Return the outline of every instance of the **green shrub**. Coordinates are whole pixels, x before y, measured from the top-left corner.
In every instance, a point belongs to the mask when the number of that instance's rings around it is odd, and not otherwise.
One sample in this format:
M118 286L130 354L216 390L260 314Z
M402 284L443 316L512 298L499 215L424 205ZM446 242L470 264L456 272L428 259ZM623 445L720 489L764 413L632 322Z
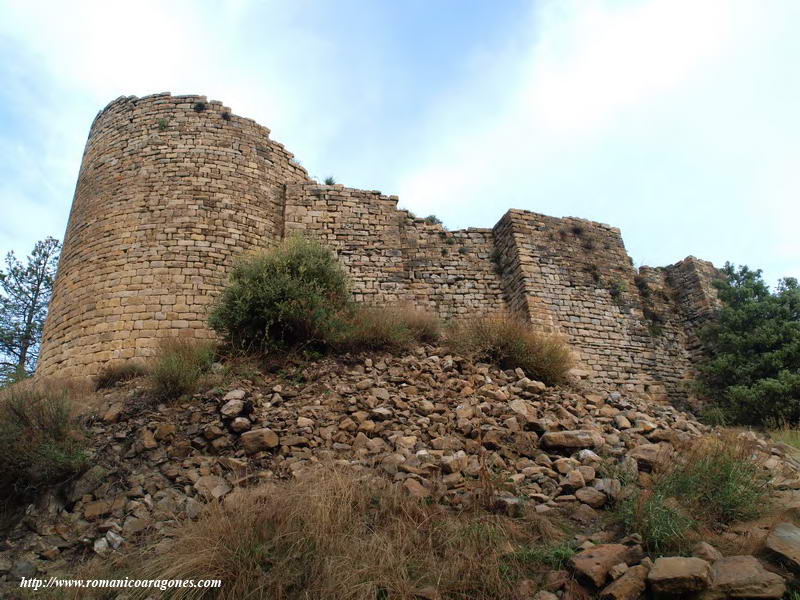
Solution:
M609 293L613 301L619 306L623 308L625 307L624 295L628 290L627 284L622 278L614 278L609 285Z
M146 372L144 365L134 361L127 361L125 362L108 364L95 376L94 381L95 390L98 390L113 387L116 383L130 380L144 375Z
M434 343L440 338L441 324L434 315L410 308L396 307L358 307L351 310L348 315L342 318L342 325L337 335L331 342L336 350L352 352L383 349L390 350L405 349L416 343Z
M215 357L215 348L213 343L191 340L172 338L168 338L161 341L157 354L151 361L148 367L148 376L152 393L158 400L172 400L196 392L201 379L210 369Z
M38 389L31 385L16 385L4 391L0 399L0 499L14 501L30 499L46 487L63 482L85 469L87 462L84 438L76 421L70 413L70 403L66 393Z
M774 426L780 423L800 424L800 372L793 372L789 370L781 370L773 377L756 380L751 383L728 386L724 393L722 407L729 414L731 423Z
M516 318L503 314L478 317L453 323L447 333L447 342L454 352L466 355L478 360L490 362L504 369L521 368L528 377L540 380L550 386L565 382L573 362L569 348L560 337L538 333L528 323Z
M331 252L315 241L293 238L273 249L246 257L233 269L229 284L219 297L210 317L210 324L234 349L262 351L301 346L319 346L332 337L341 325L337 315L346 308L348 300L347 280L345 273Z
M716 282L722 306L717 315L701 332L701 337L710 356L700 367L700 393L727 413L731 422L749 425L795 424L800 422L800 289L795 279L788 278L781 281L776 292L772 293L762 279L760 270L753 271L744 265L738 269L729 263L722 269L725 279Z

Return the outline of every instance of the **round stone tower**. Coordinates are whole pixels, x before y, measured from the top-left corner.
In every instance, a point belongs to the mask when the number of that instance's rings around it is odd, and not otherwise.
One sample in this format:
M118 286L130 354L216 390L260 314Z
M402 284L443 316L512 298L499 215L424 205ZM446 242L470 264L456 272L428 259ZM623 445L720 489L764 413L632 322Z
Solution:
M174 96L164 93L141 98L122 97L109 104L94 120L84 153L43 338L37 374L47 376L90 376L109 361L151 356L160 337L212 338L207 325L208 306L223 285L235 257L248 249L271 246L283 236L285 184L310 181L305 171L281 145L269 139L269 130L251 120L233 115L220 103L201 96Z

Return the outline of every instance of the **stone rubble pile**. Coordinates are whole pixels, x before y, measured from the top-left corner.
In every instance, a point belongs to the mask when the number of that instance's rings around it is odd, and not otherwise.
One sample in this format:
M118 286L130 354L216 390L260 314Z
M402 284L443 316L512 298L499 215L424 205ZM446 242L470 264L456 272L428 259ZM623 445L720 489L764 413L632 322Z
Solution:
M625 482L644 477L661 461L670 460L676 446L711 430L672 406L614 391L550 388L515 371L506 371L445 354L436 348L422 347L402 356L381 355L349 362L326 358L289 374L266 375L266 383L240 379L225 389L212 389L177 404L152 406L137 382L108 391L104 409L88 425L93 442L92 467L75 481L32 504L0 550L0 579L66 571L78 556L113 554L147 536L166 547L179 521L198 517L205 502L223 499L236 487L296 476L317 465L327 463L369 469L397 482L411 495L463 508L489 495L495 509L514 516L527 507L544 514L555 511L583 525L600 522L601 510L618 497ZM706 598L739 597L779 598L785 581L751 556L724 557L707 544L692 557L647 559L637 535L615 543L603 533L581 537L582 551L569 563L579 585L612 600L635 599L647 586L657 595L705 594ZM758 440L775 475L773 484L800 507L798 465L783 448ZM792 569L800 569L800 531L788 522L770 533L769 549ZM556 592L564 596L568 578L553 577L549 591L537 592L540 600Z

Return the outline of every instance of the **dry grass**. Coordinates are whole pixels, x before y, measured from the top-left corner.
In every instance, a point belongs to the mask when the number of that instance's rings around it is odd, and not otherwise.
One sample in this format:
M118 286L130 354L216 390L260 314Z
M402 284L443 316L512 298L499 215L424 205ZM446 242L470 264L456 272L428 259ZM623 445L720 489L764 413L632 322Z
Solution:
M447 331L447 342L453 351L480 360L490 362L504 369L521 368L528 377L540 380L549 385L556 385L567 381L569 369L574 365L570 350L562 338L537 332L527 322L506 314L495 314L454 322Z
M800 450L800 429L785 426L778 429L772 430L769 433L771 439L777 442L781 442L798 450Z
M138 362L134 361L121 362L111 363L103 367L93 380L95 389L98 390L112 387L120 382L125 382L145 375L146 371L145 366Z
M406 306L397 307L358 307L342 319L343 323L340 331L333 341L333 345L337 350L354 352L372 350L391 350L406 349L416 343L433 343L439 340L441 333L441 323L435 315Z
M439 341L442 335L442 323L440 319L432 313L414 308L410 306L401 306L394 309L411 333L413 338L418 342L433 344Z
M158 579L220 579L225 583L218 595L190 589L177 591L170 598L269 599L324 598L334 600L412 599L424 592L445 599L515 598L515 587L520 578L535 578L566 559L573 550L561 543L562 531L536 517L513 519L480 511L456 514L443 507L410 498L399 487L379 479L359 477L348 471L321 468L308 476L289 483L235 491L221 504L210 505L202 518L181 528L171 548L162 554L132 561L136 566L130 575Z
M215 357L216 348L214 342L176 338L165 338L161 342L156 356L152 358L147 366L148 377L152 394L157 400L175 400L182 396L189 395L196 392L204 376L210 369Z
M50 382L26 382L26 385L15 385L0 393L0 500L14 502L35 498L38 493L46 487L64 482L85 468L87 460L84 450L86 445L83 433L72 411L67 389L53 389Z
M46 396L65 396L68 402L71 416L95 413L102 408L104 401L102 395L96 393L93 380L88 377L46 377L34 376L0 390L0 400L12 393L29 393Z

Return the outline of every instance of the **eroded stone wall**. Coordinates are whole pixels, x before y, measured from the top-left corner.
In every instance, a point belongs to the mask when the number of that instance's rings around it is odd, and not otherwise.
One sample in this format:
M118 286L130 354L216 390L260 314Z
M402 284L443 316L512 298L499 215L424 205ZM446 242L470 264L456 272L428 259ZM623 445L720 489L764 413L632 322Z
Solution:
M407 303L433 312L445 318L461 314L476 314L502 311L505 307L501 292L501 280L491 260L494 244L492 230L474 229L447 231L440 225L416 218L407 211L397 209L397 197L335 185L293 184L286 187L285 235L300 234L317 238L335 251L350 273L354 296L357 301L377 305Z
M269 138L269 130L202 96L158 96L119 98L103 110L92 125L77 185L37 372L46 375L92 375L106 362L151 356L161 337L213 338L207 326L208 310L237 256L250 249L269 247L295 233L317 238L334 250L349 272L355 300L374 305L408 303L446 318L507 311L520 315L543 330L563 335L574 349L582 374L596 382L681 398L699 348L696 331L716 306L713 265L690 257L667 268L634 270L618 229L582 219L558 218L512 209L493 228L450 231L397 208L396 196L313 182L285 148Z

